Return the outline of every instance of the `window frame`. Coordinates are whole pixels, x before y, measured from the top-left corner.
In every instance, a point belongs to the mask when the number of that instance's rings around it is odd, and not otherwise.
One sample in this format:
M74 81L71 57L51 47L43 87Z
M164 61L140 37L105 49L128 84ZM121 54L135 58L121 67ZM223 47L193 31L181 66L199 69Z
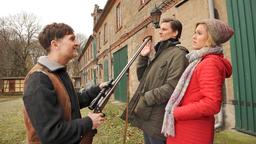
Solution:
M122 16L121 7L121 3L118 3L116 7L116 32L118 32L122 27Z
M104 34L103 35L104 39L104 43L105 45L108 41L108 34L107 23L105 23L104 26Z

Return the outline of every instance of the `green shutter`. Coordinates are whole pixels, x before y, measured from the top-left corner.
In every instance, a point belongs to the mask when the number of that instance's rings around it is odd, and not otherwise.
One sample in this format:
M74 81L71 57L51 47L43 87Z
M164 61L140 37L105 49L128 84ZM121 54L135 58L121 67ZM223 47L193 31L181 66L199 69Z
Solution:
M95 59L97 54L97 46L96 41L97 40L93 39L93 59Z
M236 125L236 129L252 134L256 134L256 91L255 87L256 83L256 76L253 74L256 74L256 64L255 66L256 58L256 9L252 7L256 5L256 0L227 0L228 18L230 24L234 29L235 33L230 43L231 45L231 56L233 68L233 83L235 99L235 109Z
M125 46L125 47L118 51L113 54L114 71L114 77L116 78L118 75L122 70L125 66L127 64L128 60L127 46ZM124 76L119 83L116 89L115 90L115 99L120 101L125 102L127 98L127 88L128 90L127 83L128 77L129 76L125 75Z
M108 60L107 58L104 62L104 81L108 81L109 79L108 66Z
M95 86L96 84L96 77L97 79L96 74L96 69L93 69L93 79Z

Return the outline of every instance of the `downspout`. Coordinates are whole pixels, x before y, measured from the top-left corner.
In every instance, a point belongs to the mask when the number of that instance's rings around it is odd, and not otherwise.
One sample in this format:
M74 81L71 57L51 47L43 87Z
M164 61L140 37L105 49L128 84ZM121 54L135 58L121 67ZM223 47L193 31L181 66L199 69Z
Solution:
M215 129L221 128L223 125L223 109L222 105L220 111L217 115L217 119L218 119L217 123L215 123L215 127L214 125Z
M215 129L221 128L223 125L223 121L224 123L223 118L223 107L222 105L220 111L217 115L217 123L216 121L214 128L215 126ZM210 20L211 19L214 19L215 18L214 11L214 1L212 0L208 0L209 15Z
M214 4L213 0L208 0L209 14L210 17L208 18L212 19L215 18L214 11Z
M224 124L224 109L223 111L224 107L223 109L223 103L221 103L221 107L219 113L215 115L215 118L217 117L217 122L216 119L215 120L215 126L214 124L215 129L222 128ZM222 93L223 99L226 98L226 93L224 91L226 90L225 83L226 82L223 82L224 86L223 84L222 91L223 89Z

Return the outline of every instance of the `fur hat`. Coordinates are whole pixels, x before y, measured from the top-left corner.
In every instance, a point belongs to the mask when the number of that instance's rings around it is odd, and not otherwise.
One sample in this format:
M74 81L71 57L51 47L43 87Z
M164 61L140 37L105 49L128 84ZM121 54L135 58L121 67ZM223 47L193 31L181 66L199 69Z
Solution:
M222 21L215 19L208 19L201 21L196 24L197 27L200 24L205 24L207 27L207 29L209 33L213 39L217 46L218 45L219 45L226 42L227 41L233 36L234 32L232 28Z

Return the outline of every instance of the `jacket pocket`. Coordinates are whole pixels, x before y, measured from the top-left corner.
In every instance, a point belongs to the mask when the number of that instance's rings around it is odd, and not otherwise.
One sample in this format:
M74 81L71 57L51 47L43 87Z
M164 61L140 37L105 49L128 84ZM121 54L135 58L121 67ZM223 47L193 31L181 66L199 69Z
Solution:
M151 106L147 106L144 100L144 97L141 97L135 109L135 114L140 118L144 120L148 120L150 117L152 112L152 108Z

